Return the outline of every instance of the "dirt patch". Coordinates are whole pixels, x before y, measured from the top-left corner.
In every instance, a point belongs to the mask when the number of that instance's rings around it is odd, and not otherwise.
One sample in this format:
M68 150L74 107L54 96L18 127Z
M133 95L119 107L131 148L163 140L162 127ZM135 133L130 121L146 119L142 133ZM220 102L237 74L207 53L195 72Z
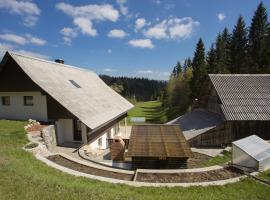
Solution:
M161 183L186 183L201 182L205 182L221 180L238 177L241 175L239 171L232 168L227 167L227 168L222 169L203 172L198 172L174 173L170 174L164 173L140 173L140 171L137 175L136 181L142 182Z
M31 132L35 132L40 131L41 132L43 128L47 127L47 125L43 125L38 124L34 125L33 126L26 129L27 132L31 134Z
M74 162L59 155L55 155L53 156L49 156L48 159L62 166L81 172L89 174L94 175L105 177L118 179L123 180L127 180L131 181L133 177L133 175L115 172L108 171L95 168L84 165Z
M188 159L187 166L187 168L198 168L202 167L203 163L204 163L210 159L213 158L209 156L204 154L193 152L193 157Z

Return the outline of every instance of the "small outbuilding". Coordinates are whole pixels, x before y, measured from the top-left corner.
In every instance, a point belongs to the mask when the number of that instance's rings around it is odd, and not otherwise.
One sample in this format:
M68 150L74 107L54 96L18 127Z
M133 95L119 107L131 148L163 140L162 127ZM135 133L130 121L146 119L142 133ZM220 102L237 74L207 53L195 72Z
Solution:
M192 156L191 150L181 130L178 125L136 125L132 127L128 150L126 157L132 161L132 165L134 169L141 168L149 169L154 168L163 169L182 168L186 168L188 158Z
M247 168L253 170L264 170L270 168L270 144L266 141L255 135L253 135L236 141L232 143L232 164L240 168Z

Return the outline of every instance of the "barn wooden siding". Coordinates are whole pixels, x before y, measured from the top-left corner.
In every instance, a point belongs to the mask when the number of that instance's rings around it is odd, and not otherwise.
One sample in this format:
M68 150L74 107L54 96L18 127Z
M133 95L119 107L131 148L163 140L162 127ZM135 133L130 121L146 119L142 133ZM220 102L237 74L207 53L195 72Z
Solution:
M270 122L268 121L227 121L221 125L206 132L193 138L188 141L191 147L222 147L228 145L230 145L233 141L244 138L251 135L256 135L266 140L270 140Z
M188 158L183 158L169 157L165 159L160 158L156 157L133 157L132 160L132 168L135 169L182 169L180 168L185 169L187 168L187 162Z
M211 74L203 86L199 100L196 105L196 107L200 107L212 112L220 114L224 120L223 124L191 139L188 141L190 145L199 147L211 146L218 147L230 144L234 141L254 134L264 139L269 140L270 138L270 98L269 94L270 90L269 86L270 82L270 75L264 74L249 75Z

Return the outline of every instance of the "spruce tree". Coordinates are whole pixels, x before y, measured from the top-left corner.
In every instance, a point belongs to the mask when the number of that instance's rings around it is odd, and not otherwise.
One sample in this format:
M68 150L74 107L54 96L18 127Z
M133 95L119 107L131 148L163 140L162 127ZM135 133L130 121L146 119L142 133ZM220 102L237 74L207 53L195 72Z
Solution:
M267 15L267 11L263 3L261 2L258 6L252 19L251 26L249 32L249 49L248 47L249 52L250 62L249 64L251 73L265 73L268 71L269 65L267 56L269 48L268 40L269 34L269 24Z
M229 32L227 28L225 28L222 33L221 35L219 32L216 41L216 73L228 73L231 65L230 50L231 41L231 37Z
M207 62L207 70L209 74L213 74L217 73L216 66L216 51L213 44L212 44L209 51L208 51L206 60Z
M182 72L182 67L180 62L178 61L175 67L176 69L176 76L180 76Z
M192 92L191 97L192 95L192 98L198 97L199 94L201 89L202 83L206 80L207 76L207 72L205 60L205 51L204 44L201 38L200 38L196 46L196 49L194 55L193 62L192 60L193 75L191 79L190 86Z
M231 50L231 65L230 72L233 73L249 73L247 63L248 58L247 57L247 46L248 42L247 33L247 29L244 20L242 16L240 16L237 21L237 23L234 28L232 33Z

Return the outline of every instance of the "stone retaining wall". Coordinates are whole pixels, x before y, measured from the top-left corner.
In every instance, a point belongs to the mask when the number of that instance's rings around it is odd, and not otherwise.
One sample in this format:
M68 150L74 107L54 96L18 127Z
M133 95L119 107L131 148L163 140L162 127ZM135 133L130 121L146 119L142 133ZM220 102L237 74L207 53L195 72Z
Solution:
M48 126L42 129L42 136L44 140L44 142L49 151L54 151L55 148L57 143L56 139L56 135L55 126L53 125L49 125L51 126Z

